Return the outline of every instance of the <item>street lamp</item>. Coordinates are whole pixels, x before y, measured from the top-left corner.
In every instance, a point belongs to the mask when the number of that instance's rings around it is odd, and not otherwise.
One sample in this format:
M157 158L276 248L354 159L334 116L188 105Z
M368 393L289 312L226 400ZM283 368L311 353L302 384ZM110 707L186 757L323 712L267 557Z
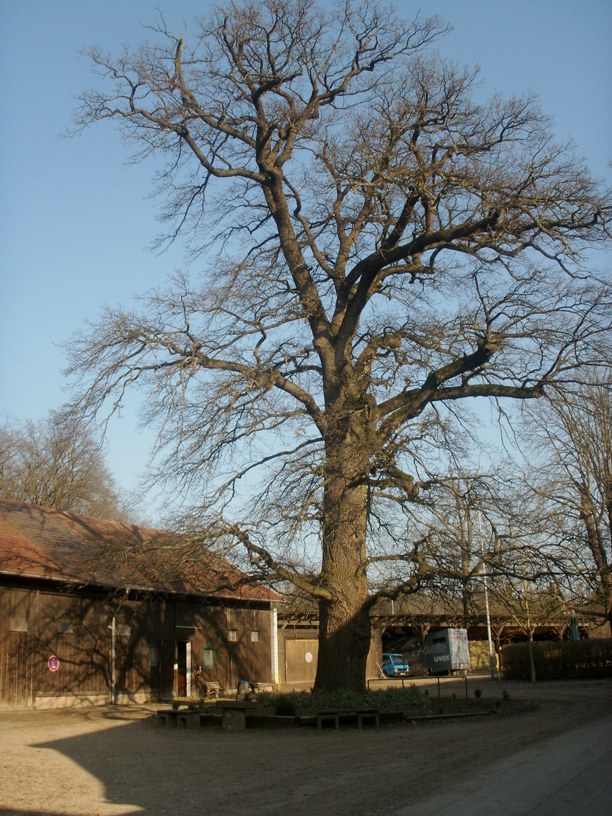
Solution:
M484 545L482 531L482 512L479 507L477 511L478 517L478 527L479 533L482 568L482 575L484 591L486 620L488 645L489 666L492 679L495 679L496 669L496 659L494 655L492 640L490 614L488 592L487 575L485 567L484 552Z

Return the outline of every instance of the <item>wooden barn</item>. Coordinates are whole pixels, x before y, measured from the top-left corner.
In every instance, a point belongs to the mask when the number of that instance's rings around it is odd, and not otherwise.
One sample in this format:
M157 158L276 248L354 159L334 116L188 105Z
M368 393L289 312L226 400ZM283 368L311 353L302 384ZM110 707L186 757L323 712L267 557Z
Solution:
M264 586L247 581L245 575L223 559L194 542L161 531L95 519L0 498L0 706L48 707L79 704L141 702L203 696L206 690L218 683L224 689L236 688L240 680L270 684L276 679L276 594Z

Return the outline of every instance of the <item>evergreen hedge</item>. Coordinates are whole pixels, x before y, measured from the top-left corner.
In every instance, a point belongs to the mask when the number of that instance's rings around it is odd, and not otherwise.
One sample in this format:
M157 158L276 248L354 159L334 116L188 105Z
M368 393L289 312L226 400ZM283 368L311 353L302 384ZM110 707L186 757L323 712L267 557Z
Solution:
M555 680L612 677L612 638L575 641L533 642L533 655L535 666L536 680ZM528 642L523 642L503 647L501 653L501 667L505 678L511 680L530 680L530 675Z

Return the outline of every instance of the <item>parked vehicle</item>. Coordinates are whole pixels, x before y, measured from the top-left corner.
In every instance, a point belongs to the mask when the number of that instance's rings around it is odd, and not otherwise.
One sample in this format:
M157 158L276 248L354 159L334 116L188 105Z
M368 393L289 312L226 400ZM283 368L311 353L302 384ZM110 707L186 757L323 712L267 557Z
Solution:
M466 629L448 628L432 632L426 636L424 648L425 663L430 674L450 674L454 672L467 672L470 667L469 645Z
M382 670L386 677L404 677L409 675L410 669L409 665L404 655L400 653L383 653L382 658Z

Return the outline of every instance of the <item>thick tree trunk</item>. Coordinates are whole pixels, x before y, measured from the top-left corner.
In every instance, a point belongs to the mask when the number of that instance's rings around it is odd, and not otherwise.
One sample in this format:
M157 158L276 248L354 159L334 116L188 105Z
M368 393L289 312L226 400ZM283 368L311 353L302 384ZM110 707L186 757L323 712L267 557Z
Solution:
M366 689L366 665L370 644L371 629L368 608L356 600L352 609L345 600L341 603L337 601L320 602L319 623L320 627L318 664L315 685L316 690L326 690L347 689L363 693Z
M580 515L585 527L589 547L596 565L599 578L599 590L601 601L605 608L606 615L612 635L612 580L609 562L604 543L601 527L591 495L585 485L579 486L581 500L580 505Z
M366 663L370 645L371 631L368 602L368 589L363 557L359 553L360 548L356 540L347 540L346 548L342 548L340 543L341 535L335 534L336 545L328 555L324 572L324 581L334 597L330 600L321 600L319 606L319 646L318 665L315 683L315 689L349 689L360 692L365 690L366 680Z
M324 504L322 582L332 597L319 602L319 647L318 666L315 683L315 689L349 689L364 692L366 685L366 663L370 645L371 632L366 567L367 488L363 474L367 472L368 452L362 432L355 435L353 427L341 445L328 444L324 488Z

